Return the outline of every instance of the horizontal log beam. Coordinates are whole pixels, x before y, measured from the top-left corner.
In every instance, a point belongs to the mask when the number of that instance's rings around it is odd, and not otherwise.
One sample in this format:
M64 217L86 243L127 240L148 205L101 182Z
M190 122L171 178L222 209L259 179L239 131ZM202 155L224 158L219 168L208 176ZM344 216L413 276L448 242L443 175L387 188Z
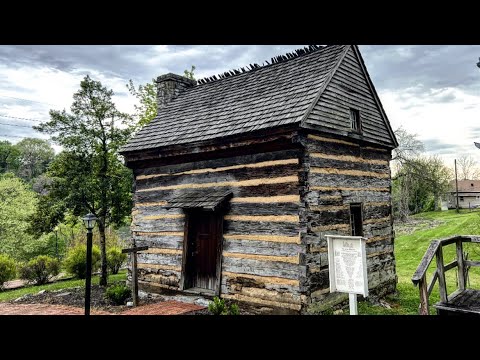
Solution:
M289 215L270 215L260 216L250 215L252 216L246 215L225 215L223 220L234 221L238 221L261 222L288 222L295 223L299 222L299 216Z
M167 202L165 201L161 201L159 202L154 202L136 203L135 206L138 207L148 207L159 206L163 206L167 205Z
M363 177L386 178L390 178L390 173L383 173L367 171L353 170L349 170L334 168L324 168L312 167L310 170L311 173L326 174L344 175L351 176Z
M143 236L147 236L145 237L152 236L184 236L184 233L182 232L150 232L138 231L134 231L134 235Z
M190 170L174 173L166 173L143 175L139 175L135 178L138 180L148 179L153 178L167 176L173 176L193 174L199 174L215 172L222 172L232 170L241 169L256 168L276 166L283 165L295 164L299 164L299 160L295 158L296 159L288 159L269 161L247 164L237 165L215 168L210 168L196 169Z
M326 186L311 186L310 189L316 191L372 191L385 192L389 192L390 190L389 188L383 187L374 188L370 187L356 188L358 187L342 187L334 186L330 187Z
M182 254L182 250L175 249L159 248L150 248L150 249L144 252L144 253L149 254L161 254L174 255L178 255Z
M247 259L264 261L277 262L282 262L294 264L299 264L300 260L299 255L295 256L277 256L257 255L251 254L235 253L223 252L223 256L226 257L232 258Z
M141 218L138 218L138 220L150 220L169 219L178 219L186 217L183 215L185 214L164 214L160 215L151 215L145 216Z
M353 162L370 164L383 165L387 165L390 163L386 160L367 159L360 157L348 155L334 155L322 153L317 153L315 152L310 154L311 157L332 160L344 161Z
M244 235L224 234L224 238L226 241L231 240L242 240L261 241L274 242L289 243L300 244L301 242L300 236L294 236L272 235L258 235L254 234Z
M282 196L278 196L260 197L241 197L235 198L235 197L230 200L231 203L296 203L300 202L300 196L298 195L286 195Z
M311 134L308 134L307 137L309 139L323 142L327 142L332 143L341 144L359 147L361 145L350 142L342 140L330 138L323 137Z
M236 273L224 271L221 276L227 276L230 278L246 278L250 279L267 284L284 285L299 286L299 280L288 279L284 278L268 276L262 276L247 274L240 273Z
M287 303L277 302L269 300L260 299L255 297L251 297L239 294L222 294L221 297L227 299L243 302L256 304L266 306L270 306L295 310L301 310L301 305Z
M136 268L148 270L149 269L162 270L166 270L179 272L181 271L181 267L180 266L162 265L156 264L142 263L138 263Z
M209 183L196 183L163 186L151 188L137 190L137 192L150 192L160 190L168 190L191 189L195 189L217 187L242 187L257 186L267 184L293 183L298 182L298 176L284 176L286 177L268 178L262 178L240 181L213 182Z

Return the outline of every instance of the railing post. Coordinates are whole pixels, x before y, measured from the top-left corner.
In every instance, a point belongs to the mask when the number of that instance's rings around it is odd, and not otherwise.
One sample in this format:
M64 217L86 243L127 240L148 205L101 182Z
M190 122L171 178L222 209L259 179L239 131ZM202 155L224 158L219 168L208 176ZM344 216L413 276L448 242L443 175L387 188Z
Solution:
M436 252L436 258L438 277L439 286L440 300L441 302L446 303L448 302L447 291L446 287L445 276L443 258L443 249L441 243Z
M463 247L463 243L461 239L457 239L456 242L456 255L458 266L458 286L459 290L464 290L466 285L465 272L464 273L465 266L464 268Z
M419 314L422 315L429 315L428 293L426 277L426 275L424 275L419 282L420 302Z

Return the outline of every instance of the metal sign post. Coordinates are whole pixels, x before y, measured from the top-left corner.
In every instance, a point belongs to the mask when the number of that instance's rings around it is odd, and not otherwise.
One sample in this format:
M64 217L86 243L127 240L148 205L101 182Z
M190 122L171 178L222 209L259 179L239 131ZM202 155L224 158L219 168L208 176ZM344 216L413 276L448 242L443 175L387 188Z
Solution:
M326 235L328 246L329 274L330 286L330 292L340 292L349 293L349 297L350 315L358 315L357 304L357 294L363 295L364 297L368 296L368 282L366 258L366 238L359 236Z

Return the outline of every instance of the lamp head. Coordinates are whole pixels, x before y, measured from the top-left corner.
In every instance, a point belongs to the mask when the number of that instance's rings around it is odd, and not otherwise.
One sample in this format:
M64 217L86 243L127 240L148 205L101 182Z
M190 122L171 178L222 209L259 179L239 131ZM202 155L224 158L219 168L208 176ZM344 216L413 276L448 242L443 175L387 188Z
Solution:
M85 222L84 223L85 227L89 230L91 230L94 228L97 218L94 214L90 213L81 219Z

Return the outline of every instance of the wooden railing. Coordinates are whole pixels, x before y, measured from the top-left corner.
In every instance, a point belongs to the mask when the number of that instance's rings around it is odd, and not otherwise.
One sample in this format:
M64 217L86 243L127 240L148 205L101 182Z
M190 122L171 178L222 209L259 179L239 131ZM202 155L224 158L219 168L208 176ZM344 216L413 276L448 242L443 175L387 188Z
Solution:
M440 302L447 303L455 295L453 294L449 297L447 293L447 289L445 277L445 272L458 267L458 282L457 291L465 290L466 284L466 269L471 266L480 266L480 261L470 261L465 258L463 248L463 243L467 242L480 244L480 236L466 235L461 236L455 236L445 239L432 241L429 246L412 278L413 285L419 285L420 299L419 313L422 315L429 315L429 297L437 280L439 284ZM443 247L451 244L456 244L456 260L444 265L443 254ZM429 284L427 284L427 278L426 273L434 257L436 258L436 269Z

